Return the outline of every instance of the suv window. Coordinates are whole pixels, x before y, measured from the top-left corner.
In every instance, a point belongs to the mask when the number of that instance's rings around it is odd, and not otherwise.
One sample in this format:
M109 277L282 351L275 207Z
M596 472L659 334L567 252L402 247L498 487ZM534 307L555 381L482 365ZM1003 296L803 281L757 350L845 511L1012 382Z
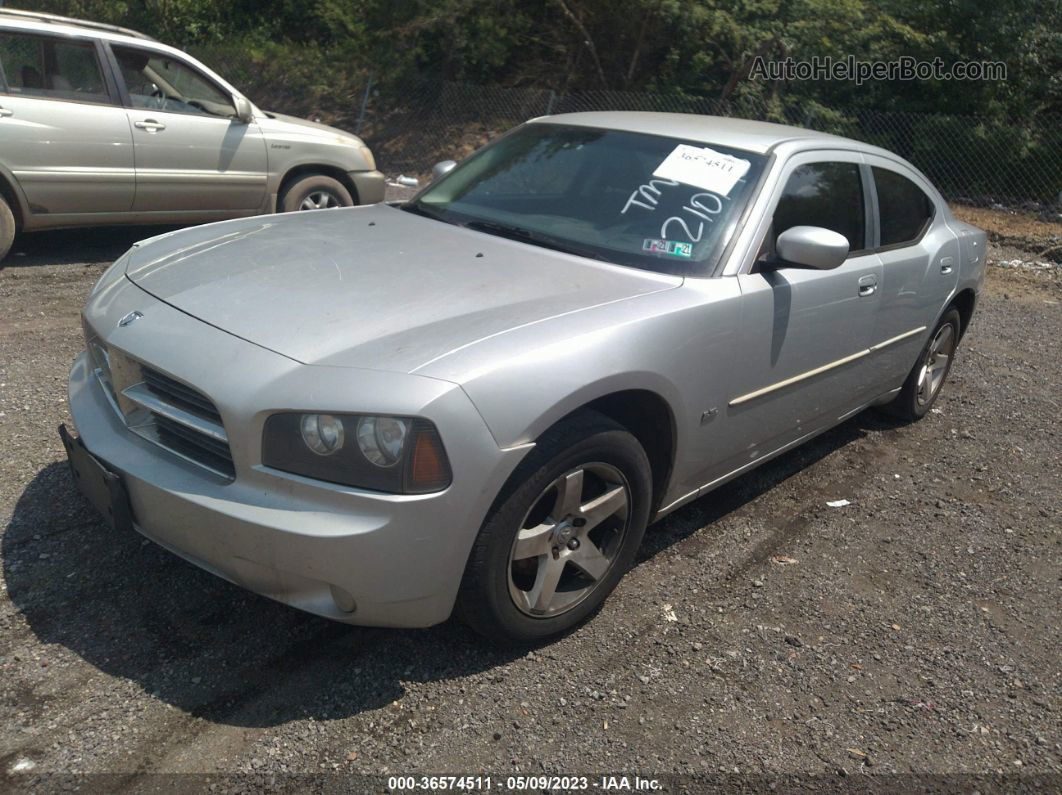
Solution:
M131 47L113 46L113 50L132 103L133 107L171 112L232 118L236 113L231 97L194 69L167 55Z
M3 90L8 94L96 103L110 103L95 47L91 42L70 41L28 34L3 31L0 35L0 72L4 77Z
M821 227L838 232L848 238L850 251L855 252L865 248L865 215L862 184L858 165L854 163L820 162L799 166L790 176L774 213L773 224L773 237L794 226L804 225Z
M880 245L884 247L913 242L920 237L934 214L934 205L927 195L912 181L893 171L877 167L871 167L877 192L880 220Z

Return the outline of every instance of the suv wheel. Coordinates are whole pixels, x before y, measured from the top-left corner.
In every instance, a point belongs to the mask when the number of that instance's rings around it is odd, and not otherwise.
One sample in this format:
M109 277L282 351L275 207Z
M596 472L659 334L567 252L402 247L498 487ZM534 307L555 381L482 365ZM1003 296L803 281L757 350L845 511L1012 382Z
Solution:
M633 561L648 522L651 497L651 470L645 451L631 433L608 418L595 412L583 412L555 426L540 439L534 450L519 467L481 529L469 558L457 603L457 613L475 629L493 639L526 644L545 640L571 629L593 613L615 587Z
M338 180L324 175L316 174L300 178L293 182L285 189L278 202L280 212L337 208L353 206L355 203L349 191Z
M13 214L7 202L4 197L0 194L0 261L2 261L10 249L15 237L16 227Z

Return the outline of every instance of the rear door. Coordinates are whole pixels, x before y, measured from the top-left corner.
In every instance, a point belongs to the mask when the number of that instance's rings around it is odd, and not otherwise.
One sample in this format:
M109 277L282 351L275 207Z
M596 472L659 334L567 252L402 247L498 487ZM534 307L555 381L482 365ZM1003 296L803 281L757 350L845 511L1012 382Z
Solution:
M238 216L262 208L266 195L267 159L266 143L257 124L238 122L231 95L201 71L171 54L148 48L111 44L128 111L136 153L136 196L134 208L137 212L228 211Z
M794 157L785 165L774 202L773 219L761 256L750 272L738 276L741 292L741 320L737 355L731 376L725 440L717 439L736 453L724 467L733 470L829 424L867 399L869 388L865 361L880 304L878 289L882 269L877 255L869 251L868 232L871 220L858 152L807 152ZM784 265L773 256L774 241L781 232L798 225L819 226L835 230L849 239L850 254L844 263L832 271Z
M961 255L957 239L944 220L944 209L935 195L917 174L885 158L867 155L867 175L874 188L872 195L877 215L877 250L882 262L883 276L880 291L881 310L877 316L873 338L874 349L870 364L870 374L882 391L900 386L916 359L938 317L956 289Z
M17 178L34 214L55 215L128 212L132 207L135 183L134 161L131 132L125 110L119 105L116 88L102 67L102 48L96 40L86 37L41 35L13 28L0 29L0 162Z

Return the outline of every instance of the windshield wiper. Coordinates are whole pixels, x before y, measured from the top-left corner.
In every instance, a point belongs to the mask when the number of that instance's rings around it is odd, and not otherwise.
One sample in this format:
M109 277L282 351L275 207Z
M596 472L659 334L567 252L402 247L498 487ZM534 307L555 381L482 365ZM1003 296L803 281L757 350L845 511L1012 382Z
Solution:
M533 241L534 237L530 231L522 228L491 221L481 220L471 220L461 224L467 228L521 241Z
M604 257L563 243L554 239L523 228L486 220L471 220L459 225L475 230L522 242L530 243L545 248L561 252L603 261L607 261Z

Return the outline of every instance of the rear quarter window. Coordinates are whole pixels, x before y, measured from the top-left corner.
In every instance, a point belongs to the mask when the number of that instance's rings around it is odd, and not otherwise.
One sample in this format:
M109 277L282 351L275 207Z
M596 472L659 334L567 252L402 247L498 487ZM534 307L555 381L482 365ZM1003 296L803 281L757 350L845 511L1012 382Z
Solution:
M896 246L914 242L919 239L933 218L935 209L932 200L914 182L894 171L873 166L872 170L878 199L880 223L880 247Z

